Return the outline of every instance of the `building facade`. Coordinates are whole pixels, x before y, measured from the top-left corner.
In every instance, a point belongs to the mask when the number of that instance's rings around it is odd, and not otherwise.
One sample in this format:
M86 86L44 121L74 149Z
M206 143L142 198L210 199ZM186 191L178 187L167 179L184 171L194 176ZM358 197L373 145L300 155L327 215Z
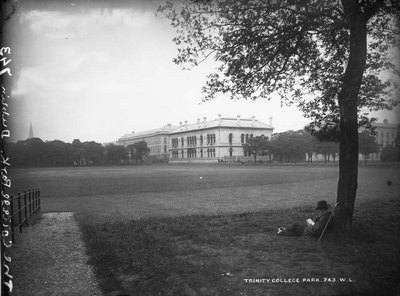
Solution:
M397 143L395 143L397 135L400 131L400 124L392 124L386 119L384 119L382 123L376 122L371 125L375 128L375 134L376 142L379 146L379 150L381 150L377 153L373 153L371 156L371 160L380 160L380 156L382 149L390 145L390 146L395 147Z
M154 160L168 161L172 163L197 163L227 161L239 161L246 157L243 150L242 146L249 138L263 135L270 138L274 129L271 124L266 124L257 120L253 117L249 119L242 119L239 115L235 118L228 118L218 115L217 119L207 121L206 117L202 120L198 119L196 123L181 122L179 126L168 125L158 129L142 132L137 134L133 133L127 134L117 140L117 144L127 146L136 142L145 141L150 149L149 157Z
M160 128L136 133L134 132L125 134L117 140L116 144L126 147L130 145L144 140L147 144L147 146L150 150L146 160L155 161L161 161L163 162L168 161L170 145L169 134L175 127L169 124Z

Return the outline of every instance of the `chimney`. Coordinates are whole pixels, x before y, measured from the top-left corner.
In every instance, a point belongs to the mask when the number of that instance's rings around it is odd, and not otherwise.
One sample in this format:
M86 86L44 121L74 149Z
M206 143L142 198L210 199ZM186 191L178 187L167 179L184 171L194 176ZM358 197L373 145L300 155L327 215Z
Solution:
M203 118L203 122L205 128L206 126L206 119L208 118L204 117Z
M269 118L269 122L272 127L272 119L274 118L270 117Z
M255 116L252 116L252 126L256 125L255 124Z
M170 131L172 130L172 126L169 122L169 124L167 124L167 128L169 132Z
M222 121L221 114L218 114L218 125L221 125Z
M187 121L185 119L185 130L187 130L188 126L187 125Z
M198 128L200 128L201 127L200 118L197 119Z
M237 125L240 125L240 115L237 115Z

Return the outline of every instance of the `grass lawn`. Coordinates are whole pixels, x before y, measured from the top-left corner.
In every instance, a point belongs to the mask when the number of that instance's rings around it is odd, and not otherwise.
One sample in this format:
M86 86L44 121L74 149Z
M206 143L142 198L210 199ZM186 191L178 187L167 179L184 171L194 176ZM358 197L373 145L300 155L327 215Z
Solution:
M14 191L33 186L42 189L42 211L74 211L81 227L90 258L103 291L111 295L328 295L363 293L390 295L399 281L399 194L400 177L398 167L360 166L353 238L342 242L335 241L330 237L319 244L313 239L276 236L277 227L310 218L317 200L325 199L332 205L335 200L338 171L338 166L307 165L249 166L204 165L154 165L148 166L90 168L25 169L11 171ZM385 185L388 179L392 180L392 186ZM287 281L273 284L273 280Z
M355 217L353 238L342 242L335 241L330 236L318 244L315 239L305 238L282 237L276 235L276 228L291 221L300 221L313 214L313 207L294 208L282 210L208 216L198 215L164 218L152 218L137 220L99 219L79 213L77 217L82 229L90 258L89 264L94 265L101 288L110 295L311 295L370 295L396 295L399 276L398 264L399 260L398 248L399 242L399 217L400 203L398 200L367 202L355 213ZM266 283L278 279L282 281L296 281L293 283ZM265 283L260 283L260 279L264 279Z

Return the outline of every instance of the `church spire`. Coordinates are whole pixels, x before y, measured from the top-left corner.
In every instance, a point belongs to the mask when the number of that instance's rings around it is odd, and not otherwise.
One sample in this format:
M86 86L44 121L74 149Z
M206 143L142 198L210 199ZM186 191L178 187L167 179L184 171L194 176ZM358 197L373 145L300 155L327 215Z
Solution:
M29 136L28 139L30 139L34 137L33 133L32 122L30 122Z

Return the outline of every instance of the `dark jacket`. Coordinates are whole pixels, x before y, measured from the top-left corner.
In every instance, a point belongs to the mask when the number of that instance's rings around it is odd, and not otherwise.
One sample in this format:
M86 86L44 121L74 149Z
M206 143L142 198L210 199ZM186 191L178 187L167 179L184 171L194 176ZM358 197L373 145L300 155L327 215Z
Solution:
M313 236L320 236L325 227L329 219L329 223L326 230L327 231L329 231L333 229L333 217L329 218L332 212L331 211L327 211L327 212L318 217L312 220L316 223L312 226L306 228L305 233L305 234Z

